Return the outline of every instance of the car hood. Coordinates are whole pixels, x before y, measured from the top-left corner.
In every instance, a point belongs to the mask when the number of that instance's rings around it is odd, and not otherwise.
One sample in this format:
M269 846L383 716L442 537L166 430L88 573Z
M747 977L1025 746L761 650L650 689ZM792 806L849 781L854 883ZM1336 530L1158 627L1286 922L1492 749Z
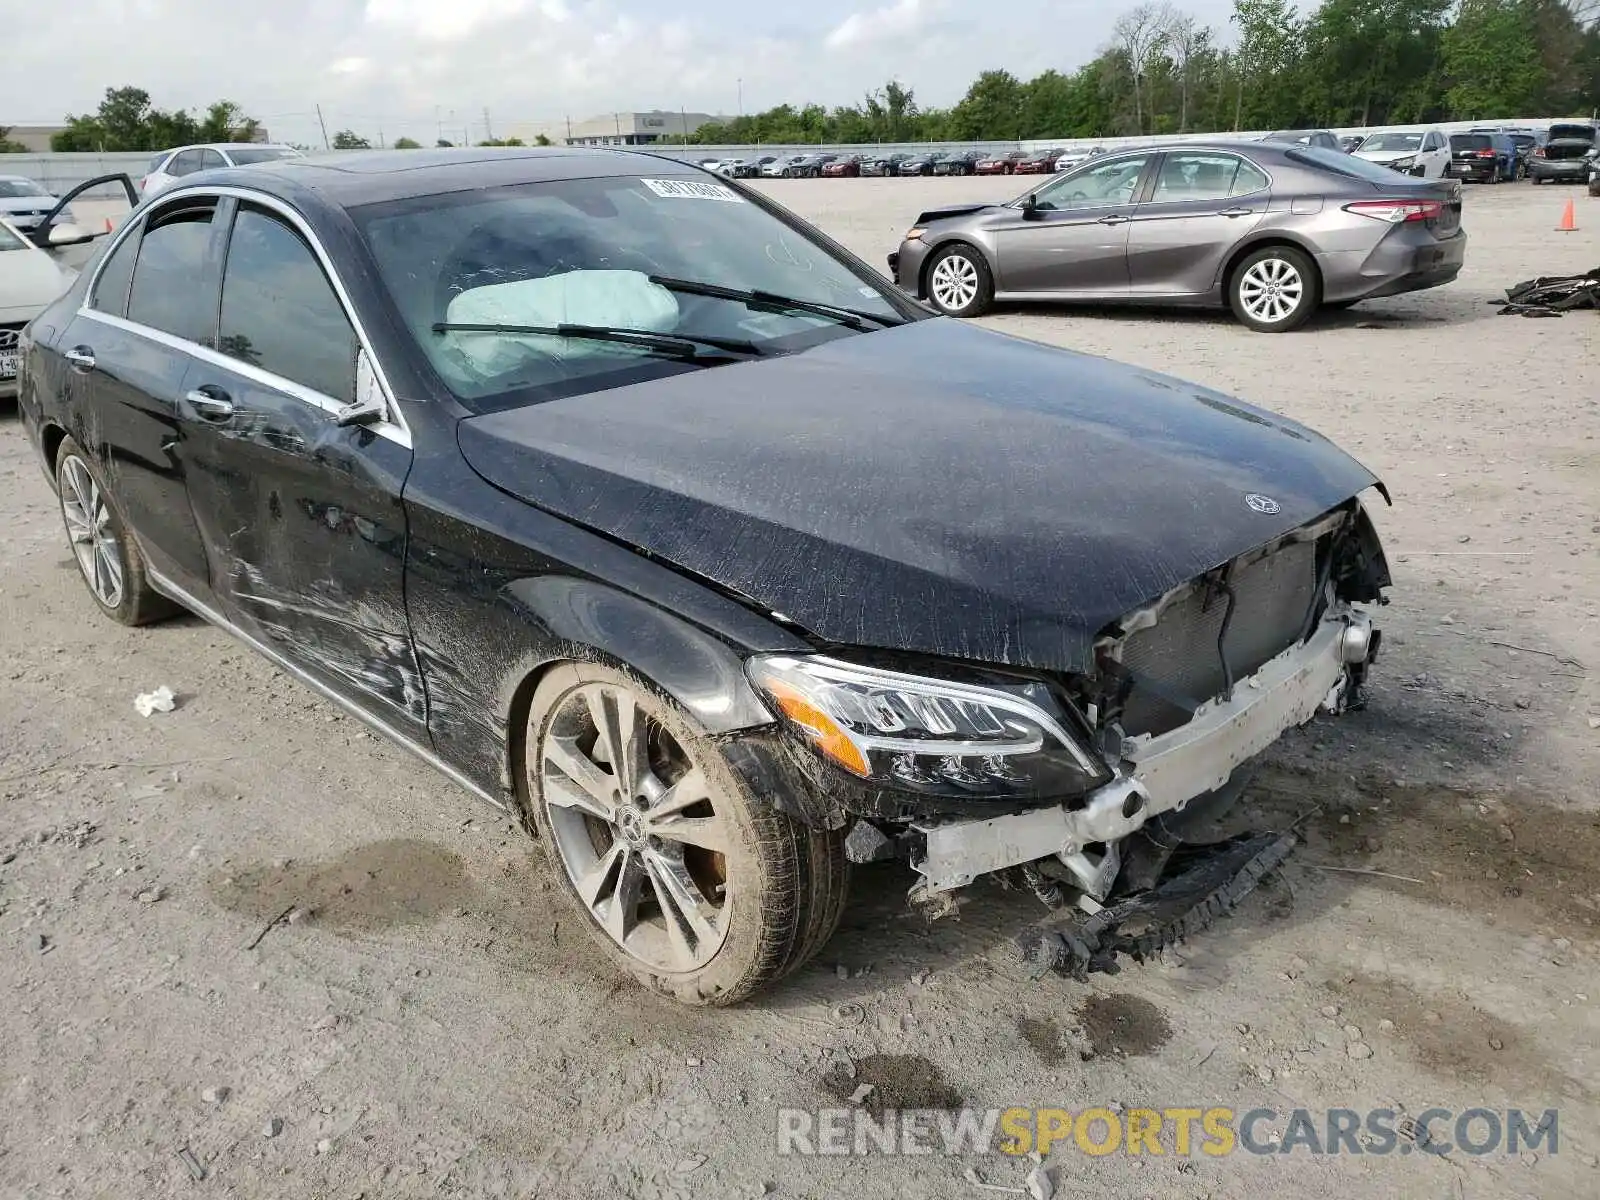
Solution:
M506 492L704 578L830 642L1064 671L1089 670L1094 638L1107 624L1194 577L1325 513L1376 482L1369 472L1314 431L1220 394L1145 370L1025 341L946 319L929 319L870 334L843 337L804 353L719 367L464 420L457 429L462 453L477 472Z
M63 293L71 280L48 254L32 249L0 251L0 323L30 320Z

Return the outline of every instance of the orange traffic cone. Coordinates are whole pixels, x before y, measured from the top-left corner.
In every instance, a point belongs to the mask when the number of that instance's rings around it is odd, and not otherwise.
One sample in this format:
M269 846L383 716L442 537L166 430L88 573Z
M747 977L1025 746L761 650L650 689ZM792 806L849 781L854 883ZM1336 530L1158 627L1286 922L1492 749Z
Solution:
M1568 198L1560 223L1557 227L1557 231L1566 232L1576 231L1575 212L1575 205L1573 200Z

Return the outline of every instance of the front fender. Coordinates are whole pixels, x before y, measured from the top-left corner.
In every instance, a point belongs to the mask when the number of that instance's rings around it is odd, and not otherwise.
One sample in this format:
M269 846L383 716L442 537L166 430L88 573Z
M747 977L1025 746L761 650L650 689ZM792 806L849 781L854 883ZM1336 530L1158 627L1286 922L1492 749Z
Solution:
M507 585L504 591L556 640L567 645L570 658L605 660L641 676L674 698L708 734L723 734L772 723L774 719L748 682L741 657L734 648L696 626L648 602L598 582L570 576L551 575L517 580ZM781 634L795 652L809 650L809 644ZM547 662L521 674L525 678Z

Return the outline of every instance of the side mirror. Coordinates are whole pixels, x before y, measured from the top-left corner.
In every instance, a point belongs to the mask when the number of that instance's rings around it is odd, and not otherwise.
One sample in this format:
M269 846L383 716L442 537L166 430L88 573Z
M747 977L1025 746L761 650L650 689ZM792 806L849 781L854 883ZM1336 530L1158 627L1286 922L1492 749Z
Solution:
M353 403L343 406L334 414L335 424L339 427L366 426L389 420L388 407L383 393L365 351L358 351L356 362L356 397Z
M55 249L86 244L94 240L94 234L78 225L67 223L61 223L50 226L46 239L49 248Z
M1029 193L1024 199L1022 207L1023 220L1037 220L1041 218L1041 214L1036 193Z

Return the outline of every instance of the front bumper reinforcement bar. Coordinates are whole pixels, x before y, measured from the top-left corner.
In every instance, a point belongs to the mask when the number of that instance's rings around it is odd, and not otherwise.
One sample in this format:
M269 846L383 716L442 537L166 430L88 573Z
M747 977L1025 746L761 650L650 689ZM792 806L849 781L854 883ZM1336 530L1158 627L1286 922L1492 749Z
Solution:
M1177 873L1151 890L1107 906L1067 927L1047 922L1031 927L1016 938L1028 975L1036 980L1051 972L1083 981L1091 971L1118 972L1117 954L1126 954L1140 963L1210 927L1220 917L1225 916L1289 855L1297 841L1292 834L1263 833L1243 836L1212 846L1185 848Z

